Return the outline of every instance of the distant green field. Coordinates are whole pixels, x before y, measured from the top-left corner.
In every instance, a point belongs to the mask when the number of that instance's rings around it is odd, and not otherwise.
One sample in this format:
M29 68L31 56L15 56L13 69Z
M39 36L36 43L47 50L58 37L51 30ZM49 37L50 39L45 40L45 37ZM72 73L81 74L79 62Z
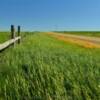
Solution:
M10 39L10 33L8 32L0 32L0 43L4 42L9 39Z
M80 47L73 44L67 43L64 42L56 39L46 34L40 33L27 33L21 42L21 44L13 48L12 47L1 53L0 54L0 100L100 100L100 49L89 49Z
M71 32L63 31L58 31L58 33L71 34L81 35L90 36L100 37L100 32L87 32L89 31L86 32L82 31L78 32L80 31L73 32L75 31Z
M0 32L0 43L2 43L10 39L11 39L11 33L9 32ZM21 36L24 37L28 34L32 34L30 33L34 34L31 32L21 32ZM17 32L16 35L17 37Z

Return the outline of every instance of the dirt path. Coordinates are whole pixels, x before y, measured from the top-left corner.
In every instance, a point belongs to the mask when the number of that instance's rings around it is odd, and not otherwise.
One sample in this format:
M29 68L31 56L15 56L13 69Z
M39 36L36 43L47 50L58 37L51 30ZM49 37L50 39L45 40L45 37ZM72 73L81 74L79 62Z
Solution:
M47 34L51 35L56 38L60 40L62 40L66 42L68 42L75 43L75 44L89 48L100 48L100 38L96 37L83 36L79 35L77 35L65 34L59 33L50 32Z

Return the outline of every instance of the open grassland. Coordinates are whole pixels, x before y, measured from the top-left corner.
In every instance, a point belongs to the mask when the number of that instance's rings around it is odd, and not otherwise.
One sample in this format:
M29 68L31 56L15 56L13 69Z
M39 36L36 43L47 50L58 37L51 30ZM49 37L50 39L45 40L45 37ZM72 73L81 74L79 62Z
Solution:
M52 32L48 32L48 36L49 35L58 39L59 40L61 40L68 43L68 42L74 44L85 47L86 48L100 48L100 38L95 37L91 37L76 35L65 34L59 33L60 34Z
M3 42L7 41L11 39L11 32L7 31L9 32L0 32L0 43L5 43ZM21 35L23 38L26 37L27 34L34 34L31 32L21 32L22 34ZM17 31L15 37L17 37L18 36Z
M0 43L2 43L6 41L11 38L10 33L8 32L0 32Z
M100 37L100 32L97 32L93 31L95 32L83 31L74 31L70 32L69 30L69 32L65 31L59 31L56 33L62 33L67 34L78 35L91 36L96 37Z
M66 43L62 41L56 39L45 34L39 33L35 33L37 34L27 34L22 40L21 44L17 46L14 48L10 48L8 49L2 53L0 53L0 100L99 100L100 98L100 49L92 49L84 48L74 45L75 44Z

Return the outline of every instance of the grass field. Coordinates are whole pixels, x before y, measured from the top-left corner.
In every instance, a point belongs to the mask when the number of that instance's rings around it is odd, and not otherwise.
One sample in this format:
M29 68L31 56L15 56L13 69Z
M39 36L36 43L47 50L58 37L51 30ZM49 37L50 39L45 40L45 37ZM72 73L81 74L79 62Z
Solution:
M100 32L94 32L96 31L93 32L89 31L91 32L87 31L74 31L70 32L69 30L69 32L65 31L58 31L58 33L70 34L77 35L82 35L89 36L100 37Z
M93 49L83 48L79 46L61 41L42 33L30 34L29 32L22 40L21 44L16 46L15 48L10 48L1 53L0 54L0 100L99 100L100 98L100 49Z
M0 43L2 43L8 40L9 38L10 40L10 33L8 32L0 32Z

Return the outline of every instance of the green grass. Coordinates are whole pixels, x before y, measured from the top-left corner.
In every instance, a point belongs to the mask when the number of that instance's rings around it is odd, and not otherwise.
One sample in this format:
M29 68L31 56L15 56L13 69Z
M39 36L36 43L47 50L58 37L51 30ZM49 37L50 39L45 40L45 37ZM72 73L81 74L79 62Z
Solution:
M93 32L89 31L91 32L87 31L75 31L77 32L73 31L72 32L68 31L70 32L64 31L58 31L58 33L70 34L79 35L92 36L96 37L100 37L100 32L94 32L96 31Z
M0 43L4 43L6 41L11 39L11 33L9 32L0 32ZM31 32L21 32L21 36L24 37L28 36L26 35L29 34L34 34ZM16 38L17 36L17 31L16 33Z
M0 43L2 43L8 40L9 38L10 40L10 33L8 32L0 32Z
M25 35L27 36L22 39L22 43L14 48L11 47L2 53L0 53L0 100L99 100L100 98L100 49L88 49L82 48L78 46L63 42L56 39L47 35L41 33L37 33L35 34L31 34Z

